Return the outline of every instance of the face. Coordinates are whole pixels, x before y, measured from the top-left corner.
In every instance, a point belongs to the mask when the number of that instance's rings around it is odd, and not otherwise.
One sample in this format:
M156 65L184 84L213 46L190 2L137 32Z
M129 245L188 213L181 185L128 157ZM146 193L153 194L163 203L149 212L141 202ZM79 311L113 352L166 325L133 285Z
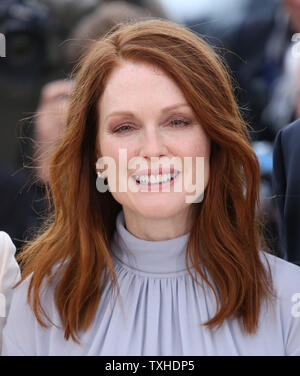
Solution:
M98 104L99 118L98 144L100 147L101 157L106 156L111 158L115 161L116 171L116 192L111 191L114 198L122 205L123 209L149 218L170 217L189 210L191 203L187 203L186 196L192 194L190 190L186 190L183 182L185 176L192 178L191 182L196 185L196 157L204 157L204 176L200 186L205 188L208 182L209 172L210 141L200 124L197 122L195 114L177 84L163 71L158 67L145 63L124 62L113 71ZM174 165L176 170L180 171L171 184L165 182L166 192L161 188L151 192L147 185L137 184L132 175L141 175L141 169L155 167L150 161L169 161L174 159L182 162ZM130 169L128 163L131 159L137 157L144 161L145 165ZM127 154L127 162L125 166L119 167L120 158L119 149L125 149ZM119 179L126 182L126 192L119 192ZM192 164L184 163L184 157L190 157ZM134 185L137 191L132 191L130 184ZM108 185L111 180L108 175Z
M300 32L300 0L284 0L284 3L288 13L291 19L290 21L295 32Z
M300 0L284 0L285 5L293 9L299 9L300 7Z

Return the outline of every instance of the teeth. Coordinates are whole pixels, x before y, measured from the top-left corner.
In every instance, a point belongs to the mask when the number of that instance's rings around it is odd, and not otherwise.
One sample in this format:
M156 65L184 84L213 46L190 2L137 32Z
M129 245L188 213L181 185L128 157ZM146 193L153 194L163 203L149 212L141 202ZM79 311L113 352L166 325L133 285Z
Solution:
M135 179L142 184L147 184L151 183L152 184L163 183L171 180L171 178L173 178L177 176L179 172L177 171L175 172L170 174L156 175L152 175L149 177L148 175L134 176Z

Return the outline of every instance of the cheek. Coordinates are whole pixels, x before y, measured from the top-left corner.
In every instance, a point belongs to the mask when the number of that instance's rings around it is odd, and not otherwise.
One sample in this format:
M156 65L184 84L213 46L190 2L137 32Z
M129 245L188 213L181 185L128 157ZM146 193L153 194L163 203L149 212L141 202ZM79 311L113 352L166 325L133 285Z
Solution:
M194 137L192 137L185 141L181 142L179 146L178 145L178 150L180 150L180 154L188 156L196 157L197 156L204 157L209 157L210 155L210 151L211 145L210 140L206 135L205 133L201 132L201 134L194 135Z
M117 162L119 159L119 151L123 146L116 140L112 138L105 134L100 134L99 139L99 143L102 157L103 156L108 156L114 158Z
M210 156L211 144L211 140L203 130L201 130L201 132L200 136L198 140L199 148L199 154L203 156L208 157Z
M118 184L119 178L124 179L128 175L134 171L128 171L128 163L130 159L134 157L134 154L130 147L128 147L128 143L121 143L118 141L103 137L101 143L100 141L101 155L104 157L108 157L113 159L115 163L116 173L116 180Z
M201 132L194 136L194 137L186 147L186 149L182 151L186 155L191 156L193 161L191 171L188 167L192 175L193 184L198 184L199 182L204 183L204 189L206 188L209 180L210 170L210 160L211 144L210 140L202 130ZM198 157L202 159L201 161L197 161Z

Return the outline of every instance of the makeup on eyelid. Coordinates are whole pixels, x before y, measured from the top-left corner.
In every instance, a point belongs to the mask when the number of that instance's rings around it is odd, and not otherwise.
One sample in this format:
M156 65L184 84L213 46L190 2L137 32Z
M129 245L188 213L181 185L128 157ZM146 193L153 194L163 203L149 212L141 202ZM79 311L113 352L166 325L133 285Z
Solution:
M187 119L179 117L174 117L176 118L172 118L167 121L167 126L169 123L169 125L175 122L181 122L179 123L184 125L174 125L170 127L173 128L178 128L180 129L185 128L192 124L193 122ZM125 122L118 127L118 125L114 130L113 128L112 133L124 133L131 132L135 128L131 126L130 121L127 122ZM130 129L121 131L123 130L120 130L125 127L130 127Z

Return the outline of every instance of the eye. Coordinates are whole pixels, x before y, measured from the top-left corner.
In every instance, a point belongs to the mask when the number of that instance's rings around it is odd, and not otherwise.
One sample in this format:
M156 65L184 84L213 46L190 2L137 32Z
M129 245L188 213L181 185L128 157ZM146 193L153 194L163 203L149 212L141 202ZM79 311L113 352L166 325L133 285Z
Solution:
M123 133L128 132L132 130L132 127L129 125L123 125L121 126L117 129L112 132L114 133Z
M183 120L184 119L174 119L169 122L172 124L176 123L175 122L179 124L180 125L174 125L173 127L177 128L176 127L182 128L187 126L190 125L191 122Z

